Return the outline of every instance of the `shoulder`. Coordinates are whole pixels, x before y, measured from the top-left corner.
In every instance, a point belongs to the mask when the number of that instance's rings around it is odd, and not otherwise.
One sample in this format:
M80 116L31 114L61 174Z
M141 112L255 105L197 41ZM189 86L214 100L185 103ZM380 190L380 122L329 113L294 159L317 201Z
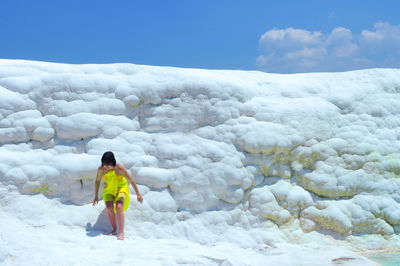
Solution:
M97 170L99 173L103 173L104 172L104 168L100 165Z
M117 163L115 167L116 170L125 170L125 169L122 165Z
M116 164L115 169L117 172L118 173L125 173L126 171L126 169L120 164Z

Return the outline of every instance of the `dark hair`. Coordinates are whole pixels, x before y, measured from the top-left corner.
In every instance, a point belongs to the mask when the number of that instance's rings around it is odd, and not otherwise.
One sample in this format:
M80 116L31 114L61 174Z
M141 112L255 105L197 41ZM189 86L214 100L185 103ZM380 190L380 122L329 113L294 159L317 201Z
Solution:
M110 165L115 167L116 163L116 160L113 153L110 151L104 153L101 159L102 166L106 165Z

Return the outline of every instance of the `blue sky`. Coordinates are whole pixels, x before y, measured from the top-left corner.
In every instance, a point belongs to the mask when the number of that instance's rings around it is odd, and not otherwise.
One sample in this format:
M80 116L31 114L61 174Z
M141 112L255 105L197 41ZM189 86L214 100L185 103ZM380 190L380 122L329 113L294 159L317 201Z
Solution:
M373 1L367 0L306 1L208 0L197 1L193 0L169 1L144 0L140 1L128 0L54 0L42 1L0 0L0 58L11 59L23 59L69 63L110 63L125 62L138 64L215 69L232 69L255 70L283 73L325 71L340 71L376 67L400 67L400 1L390 0Z

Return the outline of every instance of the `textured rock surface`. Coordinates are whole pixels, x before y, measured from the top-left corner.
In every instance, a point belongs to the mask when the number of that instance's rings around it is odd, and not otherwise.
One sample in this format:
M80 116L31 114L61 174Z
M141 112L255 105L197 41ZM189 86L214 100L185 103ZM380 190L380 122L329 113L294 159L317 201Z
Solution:
M258 220L269 220L279 225L298 219L304 231L327 229L344 235L366 233L393 234L400 222L399 188L400 158L400 70L376 69L341 73L287 75L275 75L258 72L193 70L120 64L104 65L69 65L22 61L0 60L0 181L2 186L14 186L20 193L29 195L41 193L61 201L81 205L89 203L93 196L93 180L102 153L108 150L115 152L117 158L133 175L147 196L150 208L157 212L172 212L187 210L196 213L214 210L248 209Z

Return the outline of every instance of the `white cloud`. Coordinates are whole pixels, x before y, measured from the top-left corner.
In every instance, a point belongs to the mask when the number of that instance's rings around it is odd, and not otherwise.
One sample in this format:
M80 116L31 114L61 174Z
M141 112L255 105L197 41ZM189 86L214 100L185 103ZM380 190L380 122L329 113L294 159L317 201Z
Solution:
M339 28L334 28L328 37L327 37L325 45L328 47L334 56L339 58L348 57L354 55L358 52L359 47L355 42L354 44L353 36L352 32L348 29L341 27L337 27Z
M362 41L368 42L372 44L380 44L384 43L393 42L394 41L397 45L400 44L400 25L396 26L390 25L389 23L379 22L373 26L373 31L365 30L362 31L361 34Z
M276 46L282 49L286 49L291 48L293 44L303 46L320 44L321 40L322 33L318 32L311 32L304 30L300 29L288 28L289 29L281 30L274 29L268 31L262 35L259 42L262 47L267 48L270 46Z
M355 34L349 29L342 27L334 28L330 33L326 34L316 31L309 31L302 29L289 28L285 29L273 29L266 32L259 38L259 44L261 53L256 60L257 64L261 70L265 70L271 72L280 72L284 73L322 71L343 71L355 69L378 67L400 67L400 26L394 26L387 23L379 22L374 25L372 30L363 30L360 34Z

